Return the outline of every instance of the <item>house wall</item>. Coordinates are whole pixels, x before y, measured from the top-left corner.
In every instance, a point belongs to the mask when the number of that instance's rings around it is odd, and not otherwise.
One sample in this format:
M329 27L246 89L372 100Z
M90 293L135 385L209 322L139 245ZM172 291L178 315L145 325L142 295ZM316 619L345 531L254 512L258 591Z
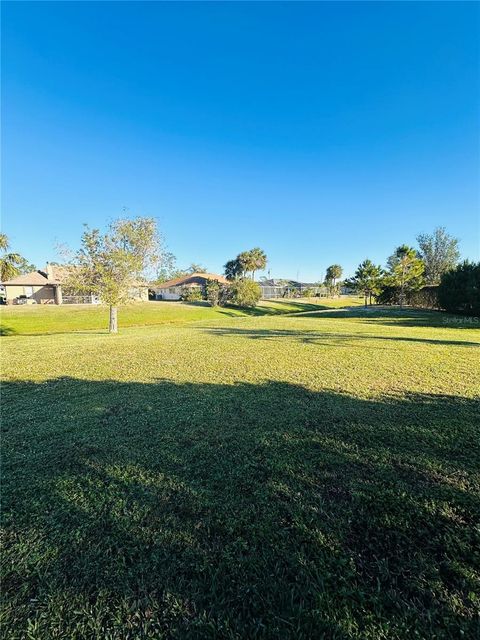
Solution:
M194 282L190 282L184 285L165 288L154 288L156 299L159 300L177 301L181 300L182 295L184 288L195 289L202 291L206 280L201 280L197 278Z
M135 287L129 290L129 295L133 300L140 301L148 301L148 287L142 287Z
M44 285L25 286L23 285L4 285L7 303L14 304L18 297L26 295L29 299L33 300L38 304L63 304L62 286ZM148 301L148 287L140 286L142 287L135 288L130 292L133 299L140 301ZM79 298L85 298L84 302L89 303L93 303L92 296L79 296Z
M160 300L164 300L177 301L181 299L182 287L171 287L164 289L160 288L156 289L156 298Z
M155 299L160 300L164 300L177 301L181 299L184 288L198 289L202 292L208 280L204 277L194 276L195 277L190 277L183 280L181 285L166 287L160 285L149 287L155 294Z
M139 299L142 301L148 301L149 299L148 291L148 287L141 287L139 290Z
M21 285L5 285L6 298L7 302L11 304L20 296L25 295L34 300L39 304L55 304L55 294L54 287L49 285L43 286L34 286L30 287Z

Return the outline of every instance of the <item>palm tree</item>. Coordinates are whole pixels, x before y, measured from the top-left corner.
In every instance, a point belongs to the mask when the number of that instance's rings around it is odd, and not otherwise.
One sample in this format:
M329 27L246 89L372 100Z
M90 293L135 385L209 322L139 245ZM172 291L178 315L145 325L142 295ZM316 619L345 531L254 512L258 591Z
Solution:
M337 264L335 264L328 267L326 271L325 284L328 288L330 292L330 295L334 296L337 289L337 280L342 276L343 270L341 266Z
M13 278L18 275L20 271L18 267L22 262L22 257L17 253L4 253L4 255L0 257L0 280L3 282ZM6 252L9 247L8 237L4 233L0 233L0 250Z
M208 271L207 267L204 266L198 263L191 263L187 270L187 273L207 273Z
M20 271L18 267L22 260L21 256L17 253L8 253L3 255L0 259L0 280L3 282L11 279L18 275Z
M252 279L254 279L255 273L258 270L262 270L266 268L267 262L267 257L265 252L261 248L256 247L249 252L250 253L252 270Z
M336 284L336 282L341 276L343 272L343 270L341 266L337 264L336 264L329 266L327 269L326 276L326 280L328 281L332 281L333 283L334 288Z
M254 267L252 258L251 251L243 251L238 255L236 259L239 265L241 273L241 277L245 277L248 272L252 271Z
M225 271L225 276L230 280L238 279L239 277L244 278L248 273L252 272L252 279L254 279L255 273L258 269L265 269L267 262L267 257L264 251L257 247L251 250L242 252L233 260L228 261L224 267Z
M224 273L226 278L231 281L236 280L241 274L242 267L239 262L238 257L237 259L229 260L224 266Z

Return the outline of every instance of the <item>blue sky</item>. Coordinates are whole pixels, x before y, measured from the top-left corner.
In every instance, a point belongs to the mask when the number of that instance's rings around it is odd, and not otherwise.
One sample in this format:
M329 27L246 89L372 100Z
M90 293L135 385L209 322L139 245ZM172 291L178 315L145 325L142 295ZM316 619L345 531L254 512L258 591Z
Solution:
M2 8L2 153L3 157L2 228L11 238L12 247L40 266L55 258L55 242L77 246L83 223L101 227L127 207L132 214L155 216L180 266L200 261L214 272L240 251L258 245L268 253L271 276L319 280L330 263L341 263L349 275L364 257L383 263L398 243L414 243L416 235L442 225L460 239L463 256L479 259L479 4L472 3L254 3L4 2Z

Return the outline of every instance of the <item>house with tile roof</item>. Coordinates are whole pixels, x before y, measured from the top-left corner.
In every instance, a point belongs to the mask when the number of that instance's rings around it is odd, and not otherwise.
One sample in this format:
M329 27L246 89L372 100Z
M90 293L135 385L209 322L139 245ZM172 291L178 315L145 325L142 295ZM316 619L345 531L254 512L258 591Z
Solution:
M150 286L150 290L153 291L157 300L170 300L177 301L181 299L184 288L197 288L202 290L208 280L215 280L223 284L228 284L228 280L223 276L217 274L196 272L165 282L155 286Z
M97 297L90 295L85 296L65 295L63 289L68 278L69 272L73 267L66 265L53 265L47 263L47 268L20 275L2 283L5 293L6 304L46 304L85 303L90 304L99 302ZM148 283L137 283L132 291L132 299L148 301Z
M60 273L55 265L51 265L47 264L46 270L39 270L17 276L1 283L3 285L7 304L25 303L34 304L62 304L62 298L61 281L65 276L65 272Z

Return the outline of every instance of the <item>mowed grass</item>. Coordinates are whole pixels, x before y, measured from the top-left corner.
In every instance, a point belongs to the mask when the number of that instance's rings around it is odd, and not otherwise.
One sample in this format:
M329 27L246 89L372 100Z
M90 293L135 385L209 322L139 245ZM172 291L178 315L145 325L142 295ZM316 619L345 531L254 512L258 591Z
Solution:
M479 447L480 333L476 326L436 312L318 310L297 315L205 316L195 321L125 328L117 337L94 331L45 335L11 335L2 339L3 373L3 474L2 633L5 638L62 639L212 638L331 639L477 638L479 633L480 509Z
M206 302L192 303L153 302L133 303L120 308L119 313L120 327L143 326L166 324L182 324L194 321L253 315L274 315L295 312L300 312L325 308L336 308L361 304L358 297L342 297L334 299L325 299L315 298L295 300L279 300L261 301L258 307L251 309L242 309L232 306L225 308L211 308ZM0 335L28 335L48 333L66 333L74 331L105 330L108 326L109 308L103 305L25 305L0 307Z

